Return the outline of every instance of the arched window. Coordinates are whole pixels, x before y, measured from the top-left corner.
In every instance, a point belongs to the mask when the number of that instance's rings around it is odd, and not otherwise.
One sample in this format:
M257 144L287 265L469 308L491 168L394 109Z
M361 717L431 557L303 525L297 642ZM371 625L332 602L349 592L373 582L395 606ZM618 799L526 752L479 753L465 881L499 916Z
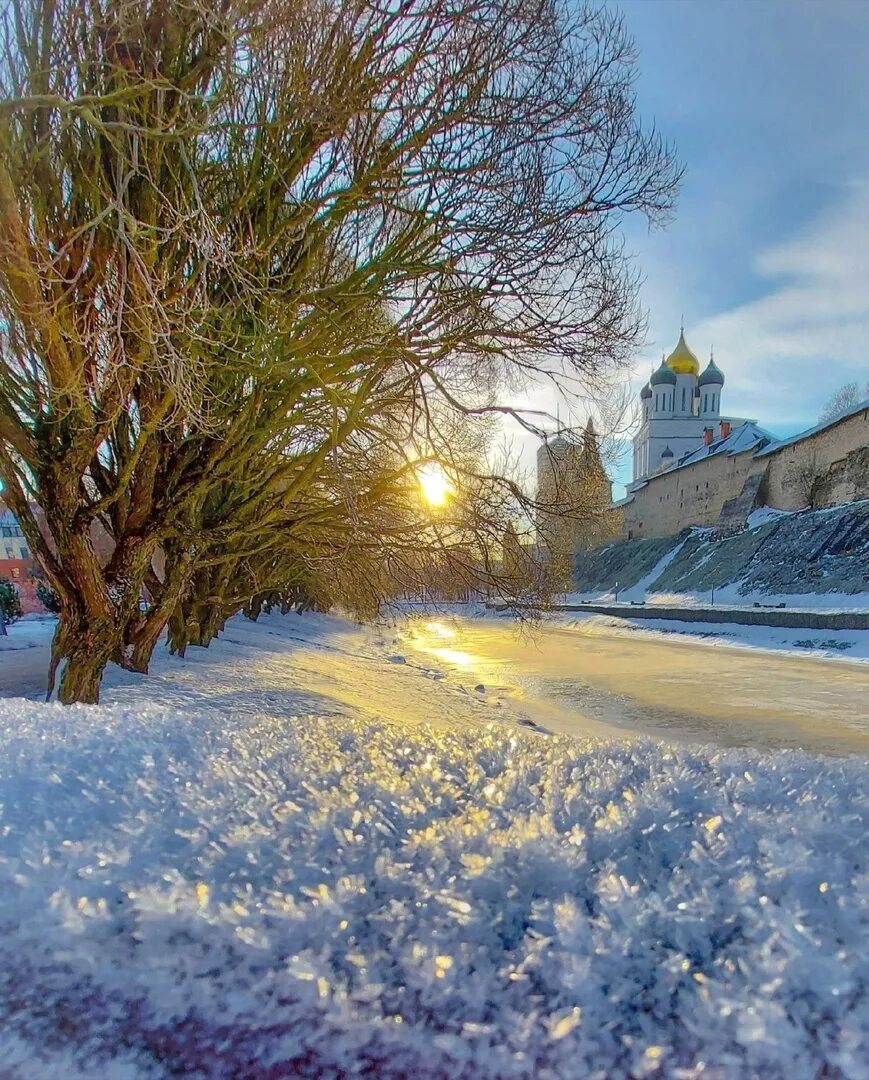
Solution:
M683 385L682 390L682 411L684 412L686 409L686 389Z

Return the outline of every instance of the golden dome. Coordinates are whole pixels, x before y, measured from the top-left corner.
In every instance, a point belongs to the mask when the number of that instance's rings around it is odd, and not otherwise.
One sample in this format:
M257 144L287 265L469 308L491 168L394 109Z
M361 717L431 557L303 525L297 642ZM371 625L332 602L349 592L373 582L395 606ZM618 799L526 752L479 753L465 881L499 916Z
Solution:
M677 345L671 354L667 357L666 364L675 374L690 374L695 376L699 374L699 361L687 345L684 338L684 331L681 331Z

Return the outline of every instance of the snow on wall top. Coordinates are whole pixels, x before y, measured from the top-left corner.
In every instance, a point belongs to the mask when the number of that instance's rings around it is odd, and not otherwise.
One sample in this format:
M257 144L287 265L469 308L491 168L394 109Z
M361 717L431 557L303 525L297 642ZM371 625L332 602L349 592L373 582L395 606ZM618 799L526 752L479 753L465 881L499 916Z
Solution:
M785 447L802 441L817 434L822 431L856 415L861 412L869 409L869 399L866 399L833 420L819 424L811 428L798 433L788 438L778 440L758 451L757 456L764 456L778 451Z
M734 429L725 437L714 440L708 445L703 445L683 455L667 472L693 465L703 459L722 453L726 453L732 456L754 449L776 437L752 421L747 421Z

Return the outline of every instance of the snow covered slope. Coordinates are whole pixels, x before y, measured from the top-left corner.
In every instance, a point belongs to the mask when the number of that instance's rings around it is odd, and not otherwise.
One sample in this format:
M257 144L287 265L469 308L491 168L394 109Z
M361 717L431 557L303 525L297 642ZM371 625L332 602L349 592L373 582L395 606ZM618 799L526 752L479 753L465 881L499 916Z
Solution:
M747 530L725 539L711 540L709 530L695 529L676 537L626 541L578 555L575 568L575 594L585 599L611 597L618 585L619 599L654 602L656 595L669 601L709 600L712 589L717 603L785 602L790 606L869 609L869 501L823 510L790 514L757 512L752 517Z
M866 762L784 753L709 752L549 736L517 727L483 698L445 686L434 670L397 661L394 642L336 622L290 618L253 627L232 623L224 640L187 662L167 661L158 676L109 688L105 706L64 708L16 699L0 702L0 1074L12 1080L195 1077L272 1080L284 1077L623 1079L869 1078L869 938Z

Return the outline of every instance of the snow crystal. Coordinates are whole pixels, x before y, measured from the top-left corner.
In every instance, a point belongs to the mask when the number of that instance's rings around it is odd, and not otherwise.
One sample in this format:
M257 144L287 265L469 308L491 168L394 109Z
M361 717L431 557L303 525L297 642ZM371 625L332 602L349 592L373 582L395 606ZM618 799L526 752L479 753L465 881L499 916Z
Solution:
M814 759L799 752L760 754L546 737L488 722L479 727L206 709L186 711L143 703L68 708L15 700L0 702L0 994L8 1075L29 1080L52 1076L269 1078L307 1076L400 1078L763 1078L869 1077L867 784L865 760Z

